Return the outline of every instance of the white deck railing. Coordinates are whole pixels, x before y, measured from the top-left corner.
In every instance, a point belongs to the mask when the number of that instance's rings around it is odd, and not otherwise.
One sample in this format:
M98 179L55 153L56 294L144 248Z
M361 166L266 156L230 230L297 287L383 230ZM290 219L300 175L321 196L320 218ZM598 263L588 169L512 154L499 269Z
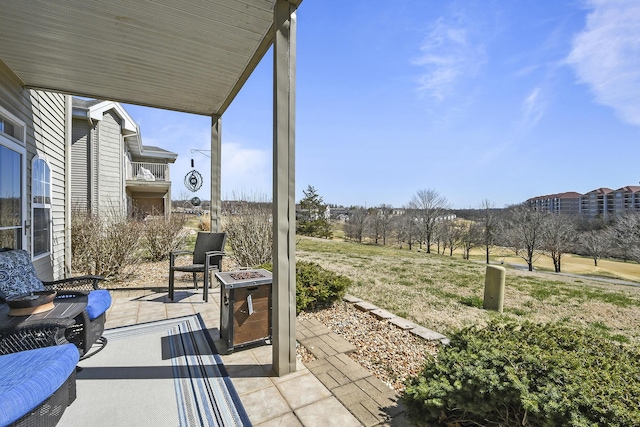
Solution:
M131 162L127 160L127 180L150 181L170 181L169 174L169 167L167 164L142 162Z

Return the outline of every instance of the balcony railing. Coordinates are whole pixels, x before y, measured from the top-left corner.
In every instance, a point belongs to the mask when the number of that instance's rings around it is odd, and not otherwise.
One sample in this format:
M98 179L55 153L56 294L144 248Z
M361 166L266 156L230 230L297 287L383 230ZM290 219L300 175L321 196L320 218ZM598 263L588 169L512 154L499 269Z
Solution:
M169 172L169 166L166 164L142 162L133 162L127 161L127 173L126 180L149 181L170 181Z

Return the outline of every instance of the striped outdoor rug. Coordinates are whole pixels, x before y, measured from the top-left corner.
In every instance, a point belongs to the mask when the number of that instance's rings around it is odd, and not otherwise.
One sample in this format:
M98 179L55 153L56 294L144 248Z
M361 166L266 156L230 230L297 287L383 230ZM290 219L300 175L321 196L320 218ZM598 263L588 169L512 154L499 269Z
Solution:
M66 411L59 425L128 426L245 426L251 425L202 319L199 315L183 317L106 330L104 335L109 341L104 350L80 363L82 370L77 375L77 399Z

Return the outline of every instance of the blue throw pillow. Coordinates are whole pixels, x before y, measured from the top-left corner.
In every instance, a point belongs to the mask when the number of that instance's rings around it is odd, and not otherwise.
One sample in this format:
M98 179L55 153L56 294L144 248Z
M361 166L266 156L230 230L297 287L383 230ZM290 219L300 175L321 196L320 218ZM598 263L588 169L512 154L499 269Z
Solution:
M5 299L32 292L45 290L44 286L38 278L29 254L24 250L9 250L0 252L0 295Z

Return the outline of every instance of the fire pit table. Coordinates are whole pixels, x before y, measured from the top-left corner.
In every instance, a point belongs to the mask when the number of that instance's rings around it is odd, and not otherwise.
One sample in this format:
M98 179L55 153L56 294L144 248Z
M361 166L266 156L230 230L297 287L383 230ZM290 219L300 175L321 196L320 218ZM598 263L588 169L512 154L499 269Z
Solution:
M214 273L221 286L221 303L220 326L221 338L225 341L228 351L254 344L265 343L272 338L271 312L272 308L272 273L264 269L253 269Z

